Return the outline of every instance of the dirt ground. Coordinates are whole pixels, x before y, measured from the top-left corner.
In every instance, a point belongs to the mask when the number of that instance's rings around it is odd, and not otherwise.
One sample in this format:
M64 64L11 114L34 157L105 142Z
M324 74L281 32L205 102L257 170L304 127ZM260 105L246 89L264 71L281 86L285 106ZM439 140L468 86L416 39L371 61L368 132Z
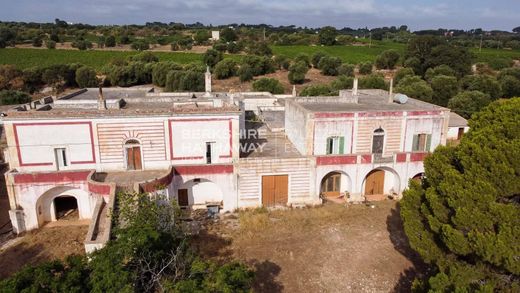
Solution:
M84 242L88 227L88 222L82 221L77 221L73 223L68 222L67 225L62 225L63 222L58 221L49 224L40 229L26 233L24 236L12 239L2 245L0 249L0 279L6 278L26 265L40 263L54 259L63 259L72 254L85 254L83 241Z
M399 215L397 202L390 201L376 202L374 208L364 205L353 205L347 206L330 203L320 207L270 212L263 210L242 213L238 216L229 216L224 220L212 224L195 239L196 246L204 256L218 260L238 259L255 267L257 274L254 286L255 291L262 292L406 292L418 271L424 268L413 251L409 248Z

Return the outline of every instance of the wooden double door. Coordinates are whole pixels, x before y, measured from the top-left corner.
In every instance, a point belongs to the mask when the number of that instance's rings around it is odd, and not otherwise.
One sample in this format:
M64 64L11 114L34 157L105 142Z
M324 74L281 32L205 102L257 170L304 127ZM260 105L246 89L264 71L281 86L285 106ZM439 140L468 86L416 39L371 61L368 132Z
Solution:
M365 195L382 195L384 194L384 190L385 172L384 170L373 170L367 175L365 183Z
M327 198L336 198L340 196L340 192L341 184L340 182L341 178L341 173L337 172L334 172L329 174L323 179L321 187L321 191L323 196Z
M288 201L288 175L271 175L267 176L262 176L262 202L263 206L267 206L286 205Z
M128 146L130 147L126 147L127 170L141 170L142 168L141 151L140 146Z

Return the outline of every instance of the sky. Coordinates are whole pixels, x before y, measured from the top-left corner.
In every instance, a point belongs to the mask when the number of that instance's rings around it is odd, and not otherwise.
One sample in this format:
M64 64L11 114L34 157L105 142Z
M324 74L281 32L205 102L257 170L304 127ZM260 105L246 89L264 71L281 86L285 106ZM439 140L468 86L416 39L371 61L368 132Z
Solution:
M260 1L250 0L184 0L81 0L0 0L0 21L53 22L56 17L73 23L106 24L142 24L153 21L190 23L199 22L216 25L234 23L284 25L319 27L330 25L340 28L345 27L365 27L398 26L404 24L413 30L445 28L452 29L461 29L482 28L486 30L494 29L511 31L515 27L520 26L520 0L442 0L438 1L430 0L365 0L264 0Z

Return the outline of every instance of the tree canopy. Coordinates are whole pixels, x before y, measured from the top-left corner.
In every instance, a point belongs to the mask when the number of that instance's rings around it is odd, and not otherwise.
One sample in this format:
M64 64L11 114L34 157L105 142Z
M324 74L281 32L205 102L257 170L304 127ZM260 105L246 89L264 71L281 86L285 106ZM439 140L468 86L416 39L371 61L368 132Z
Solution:
M474 116L469 122L470 130L462 139L458 146L440 146L425 161L425 178L420 184L411 180L409 190L405 191L401 206L401 215L411 247L420 254L424 261L432 266L433 272L427 281L414 283L419 291L431 290L435 292L516 292L520 289L520 263L518 259L520 252L520 159L520 98L496 101Z

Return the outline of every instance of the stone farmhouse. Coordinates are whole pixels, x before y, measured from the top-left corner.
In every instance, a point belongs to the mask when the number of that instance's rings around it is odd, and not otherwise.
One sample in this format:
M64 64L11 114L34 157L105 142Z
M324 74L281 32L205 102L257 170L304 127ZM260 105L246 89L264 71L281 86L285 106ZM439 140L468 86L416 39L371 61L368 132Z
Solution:
M380 200L388 196L399 197L410 179L422 177L424 156L447 141L450 110L381 90L360 90L342 91L336 97L297 97L293 95L273 95L265 92L217 93L211 91L211 75L206 73L206 93L175 93L157 92L152 88L87 88L55 99L47 98L7 111L2 119L7 142L4 154L10 169L5 175L10 205L10 216L14 229L18 233L40 227L46 222L57 220L72 208L77 210L79 219L92 219L85 244L88 251L101 247L110 235L110 213L117 191L153 192L162 194L186 208L207 208L225 211L262 206L299 206L320 204L325 200L346 200L351 201Z

